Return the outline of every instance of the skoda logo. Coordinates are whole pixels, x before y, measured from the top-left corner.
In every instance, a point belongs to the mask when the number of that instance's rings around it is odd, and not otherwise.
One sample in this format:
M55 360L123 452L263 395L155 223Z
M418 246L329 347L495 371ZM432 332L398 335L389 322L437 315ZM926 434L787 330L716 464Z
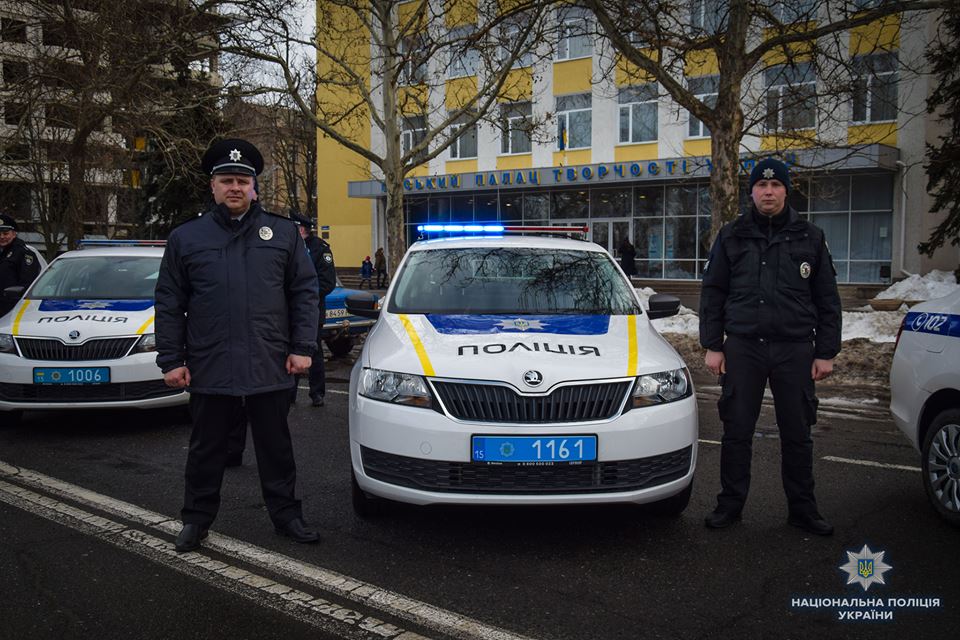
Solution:
M523 381L529 386L534 387L538 386L542 383L543 379L542 375L539 371L531 370L523 373Z
M68 335L68 337L72 340L78 340L80 337L80 332L76 330L72 330Z

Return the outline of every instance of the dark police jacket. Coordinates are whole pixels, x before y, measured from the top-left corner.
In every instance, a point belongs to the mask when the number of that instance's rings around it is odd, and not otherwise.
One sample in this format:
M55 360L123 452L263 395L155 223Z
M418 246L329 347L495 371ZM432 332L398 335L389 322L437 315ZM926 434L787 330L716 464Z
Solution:
M703 277L700 304L700 339L702 347L715 351L722 351L724 334L784 341L815 341L815 358L831 359L840 352L841 332L841 307L832 260L821 229L800 217L794 209L789 207L772 221L753 209L722 228L713 246Z
M40 270L40 263L33 251L19 238L15 238L7 247L0 251L0 296L5 288L15 286L28 287L38 275ZM4 315L16 305L15 301L5 301L0 297L0 316Z
M265 212L255 201L236 229L232 229L228 211L223 204L175 229L168 239L156 287L155 321L158 365L164 373L185 364L191 371L190 392L226 395L249 395L291 387L295 380L284 370L288 354L312 356L317 349L318 295L317 277L296 226L289 219Z
M331 249L324 240L315 236L310 236L304 241L318 278L319 290L320 326L325 322L325 297L336 288L336 273L334 261Z

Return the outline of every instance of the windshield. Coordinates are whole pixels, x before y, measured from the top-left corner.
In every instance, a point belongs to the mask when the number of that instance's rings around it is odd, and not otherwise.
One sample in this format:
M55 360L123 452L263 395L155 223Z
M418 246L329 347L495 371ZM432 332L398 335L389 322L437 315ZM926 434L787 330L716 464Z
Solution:
M120 256L88 256L55 260L38 279L28 295L32 299L153 299L161 260L159 256L142 257Z
M413 252L399 275L389 306L390 313L487 314L592 314L627 315L641 312L630 289L607 254L587 251L503 247L497 248L442 249Z

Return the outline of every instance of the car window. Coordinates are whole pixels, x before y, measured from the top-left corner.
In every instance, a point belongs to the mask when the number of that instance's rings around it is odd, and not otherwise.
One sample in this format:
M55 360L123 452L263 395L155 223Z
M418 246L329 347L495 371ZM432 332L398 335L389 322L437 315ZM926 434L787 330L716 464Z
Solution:
M40 275L27 296L33 299L153 299L161 261L159 256L142 257L118 256L89 256L73 258L62 258L54 262Z
M501 248L433 249L412 253L398 276L388 311L395 313L499 314L637 314L641 312L630 289L607 254L588 251L564 250L559 251L536 248Z

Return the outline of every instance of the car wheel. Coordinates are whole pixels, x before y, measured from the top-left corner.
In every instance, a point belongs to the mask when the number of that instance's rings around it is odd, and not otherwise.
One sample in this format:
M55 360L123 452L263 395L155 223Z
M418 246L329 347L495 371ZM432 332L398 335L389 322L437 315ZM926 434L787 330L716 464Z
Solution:
M388 512L389 506L389 501L369 494L363 491L360 487L353 472L351 472L352 492L352 504L355 514L362 518L373 518L384 515Z
M0 412L0 425L7 427L14 427L19 425L22 419L23 411L21 410L8 411Z
M925 437L922 449L922 472L925 490L936 511L950 524L960 527L960 408L944 410L936 416L930 425Z
M693 483L692 481L684 490L677 494L668 498L646 505L645 511L652 514L668 516L679 516L687 507L692 494Z
M330 351L333 357L344 357L352 350L353 346L352 338L348 336L344 336L333 340L327 340L326 344Z

